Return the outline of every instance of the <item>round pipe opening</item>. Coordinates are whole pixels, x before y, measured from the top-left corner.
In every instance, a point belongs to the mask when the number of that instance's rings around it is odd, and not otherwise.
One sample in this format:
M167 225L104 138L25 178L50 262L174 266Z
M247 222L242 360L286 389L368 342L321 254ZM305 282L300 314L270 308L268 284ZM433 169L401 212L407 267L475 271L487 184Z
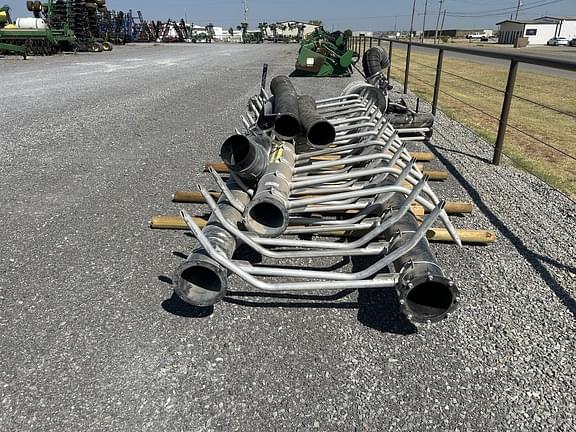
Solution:
M294 115L290 114L280 114L276 119L274 126L274 129L277 134L283 137L292 138L298 134L300 130L300 124L298 120Z
M248 156L250 152L250 143L247 137L240 135L233 135L226 140L223 144L221 150L221 156L225 163L232 166L236 165L241 164L245 161Z
M263 227L275 229L282 228L285 224L285 219L284 214L280 208L275 204L271 202L261 202L252 207L249 212L250 218L255 222Z
M227 288L226 283L216 269L211 268L201 263L187 263L186 267L180 272L178 280L175 290L178 295L183 301L196 306L210 306L218 302L224 295Z
M422 321L440 319L450 310L454 303L454 292L450 287L443 283L433 281L429 281L416 286L407 293L406 298L406 306L408 313L413 314L414 318Z
M310 144L317 146L326 146L333 143L336 137L336 133L334 128L329 122L325 121L320 121L313 124L308 131L307 138Z

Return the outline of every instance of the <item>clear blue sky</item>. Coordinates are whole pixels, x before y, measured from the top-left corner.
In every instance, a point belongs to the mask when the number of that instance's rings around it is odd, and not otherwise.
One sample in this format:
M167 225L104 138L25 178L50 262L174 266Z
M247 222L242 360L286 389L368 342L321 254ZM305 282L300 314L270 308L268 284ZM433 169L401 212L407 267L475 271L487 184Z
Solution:
M289 19L301 20L318 19L322 20L327 30L350 28L354 30L393 30L396 22L397 29L409 29L412 0L306 0L247 0L249 23L252 28L262 21L271 22ZM145 19L179 19L186 16L189 22L200 24L212 23L226 28L240 24L243 16L242 0L108 0L108 8L118 10L142 10ZM447 10L444 28L496 28L495 23L508 18L515 10L518 0L444 0L443 8ZM523 5L520 10L519 19L527 19L547 15L576 16L576 0L522 0ZM428 0L427 29L434 28L440 0ZM12 17L28 16L24 0L0 0L9 4L12 8ZM421 29L425 0L416 0L415 29Z

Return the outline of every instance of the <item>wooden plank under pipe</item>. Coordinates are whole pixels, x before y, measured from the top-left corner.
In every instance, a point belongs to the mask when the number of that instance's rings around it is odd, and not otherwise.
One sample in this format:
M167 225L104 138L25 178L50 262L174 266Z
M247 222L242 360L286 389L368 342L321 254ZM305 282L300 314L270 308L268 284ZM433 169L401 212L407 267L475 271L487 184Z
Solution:
M200 192L192 191L178 191L173 194L172 198L173 202L186 203L196 203L200 204L205 203L204 198ZM465 214L472 213L473 208L473 204L469 202L464 202L448 201L446 204L445 211L449 214ZM217 191L210 191L211 196L216 200L220 199L221 193ZM420 207L422 206L416 205L413 207Z
M462 242L466 244L489 244L496 242L496 235L494 231L482 230L458 229L457 232ZM171 215L167 216L159 215L151 218L150 223L151 229L170 229L187 230L188 226L180 216ZM453 242L447 230L443 228L430 228L427 233L428 240L432 242ZM360 231L349 232L336 230L332 232L320 233L316 234L325 237L357 237L362 235L366 232ZM194 217L195 221L201 229L207 224L205 218Z

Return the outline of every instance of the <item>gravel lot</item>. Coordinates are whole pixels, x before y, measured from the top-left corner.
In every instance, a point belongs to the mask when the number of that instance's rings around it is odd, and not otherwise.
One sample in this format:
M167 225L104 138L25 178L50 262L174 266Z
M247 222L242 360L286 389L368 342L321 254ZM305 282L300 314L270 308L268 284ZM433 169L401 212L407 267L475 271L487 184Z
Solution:
M464 297L461 309L446 322L416 328L399 315L397 302L390 292L324 296L286 296L278 298L248 294L246 285L235 283L235 292L212 310L193 309L172 297L171 273L195 242L182 232L149 230L148 219L153 214L175 214L179 206L170 202L171 193L209 180L201 172L204 161L217 160L220 143L240 124L240 115L248 98L258 90L262 62L269 62L271 76L291 72L297 49L296 45L153 45L121 47L110 53L29 59L0 58L0 75L3 85L2 132L0 136L0 221L3 228L0 246L0 431L79 430L301 431L543 430L566 431L576 430L576 250L574 243L576 204L552 188L507 163L498 168L487 163L492 149L468 130L440 115L432 150L452 174L450 181L434 186L446 199L473 199L478 207L473 215L454 219L458 227L496 229L499 241L486 247L435 245L440 263L452 270ZM295 79L300 90L318 96L336 96L349 79Z

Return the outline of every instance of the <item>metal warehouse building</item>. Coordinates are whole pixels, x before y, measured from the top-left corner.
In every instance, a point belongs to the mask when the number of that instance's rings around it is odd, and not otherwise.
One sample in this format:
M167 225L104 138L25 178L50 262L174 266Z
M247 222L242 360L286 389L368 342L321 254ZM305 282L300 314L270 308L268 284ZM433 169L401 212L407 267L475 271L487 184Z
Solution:
M544 45L550 39L554 37L565 37L569 39L576 38L576 17L551 17L545 16L534 20L522 21L507 20L497 23L499 26L499 38L498 43L505 44L512 44L520 37L527 37L530 45Z

